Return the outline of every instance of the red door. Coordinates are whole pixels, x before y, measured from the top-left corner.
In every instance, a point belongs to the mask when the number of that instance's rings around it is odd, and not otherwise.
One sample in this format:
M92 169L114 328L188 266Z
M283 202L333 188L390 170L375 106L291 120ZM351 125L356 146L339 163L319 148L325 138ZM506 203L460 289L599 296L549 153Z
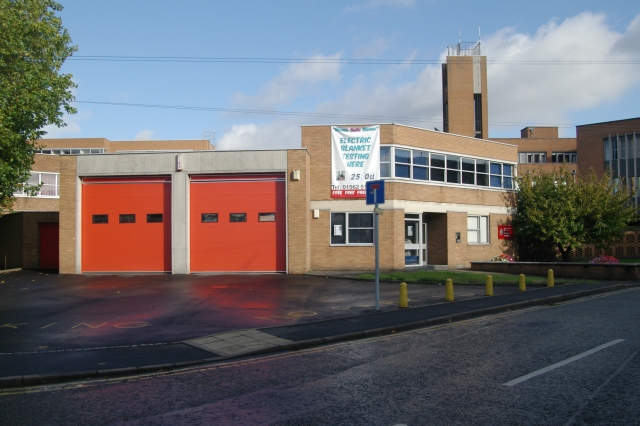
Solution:
M39 269L59 269L59 223L55 222L38 222L39 234Z
M113 178L84 178L82 190L82 272L171 272L171 177L115 177Z
M190 248L191 272L286 272L286 182L284 174L222 175L192 176L190 187Z

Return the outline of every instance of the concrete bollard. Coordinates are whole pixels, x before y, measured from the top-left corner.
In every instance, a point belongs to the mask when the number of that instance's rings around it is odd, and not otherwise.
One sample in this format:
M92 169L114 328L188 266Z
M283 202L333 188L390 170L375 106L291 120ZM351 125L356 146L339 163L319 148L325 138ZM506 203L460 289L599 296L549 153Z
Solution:
M525 276L524 274L520 274L519 277L519 290L522 291L526 291L526 281Z
M401 282L403 283L400 283L399 294L399 308L408 308L408 296L407 285L405 282Z
M553 269L549 269L548 271L547 280L547 287L554 287L554 274Z
M492 296L494 295L493 290L493 284L492 275L487 275L486 278L486 296Z
M446 280L446 301L449 302L453 302L454 300L453 282L451 278L447 279Z

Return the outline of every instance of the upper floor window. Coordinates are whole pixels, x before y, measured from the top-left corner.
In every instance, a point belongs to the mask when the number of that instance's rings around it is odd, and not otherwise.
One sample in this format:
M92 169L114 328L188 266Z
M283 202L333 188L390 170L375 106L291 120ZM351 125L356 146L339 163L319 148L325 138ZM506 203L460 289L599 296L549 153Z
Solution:
M519 155L519 163L546 163L546 152L520 152Z
M94 154L100 154L105 152L105 148L57 148L53 149L38 149L34 151L39 154L58 155L71 155Z
M575 152L556 152L552 153L552 163L577 163L577 153Z
M54 173L32 172L29 180L25 183L25 187L34 187L41 185L39 190L33 195L29 195L29 191L25 189L19 190L14 193L15 196L53 197L59 197L59 173Z

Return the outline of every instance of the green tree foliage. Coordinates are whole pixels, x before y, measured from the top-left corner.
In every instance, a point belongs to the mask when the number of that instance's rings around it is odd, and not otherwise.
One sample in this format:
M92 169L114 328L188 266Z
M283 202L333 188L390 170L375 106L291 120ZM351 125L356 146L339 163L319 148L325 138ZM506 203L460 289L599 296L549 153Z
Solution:
M564 262L569 260L570 251L591 243L600 248L611 246L622 237L624 230L636 217L636 210L633 204L633 198L625 187L620 187L611 180L611 175L606 173L600 180L593 171L584 179L579 176L574 176L564 165L560 170L550 173L526 173L519 180L517 196L517 212L513 220L514 229L523 245L541 247L556 248L562 256Z
M65 126L62 118L64 111L70 114L76 112L70 104L74 99L70 89L76 87L70 74L59 73L63 63L77 48L71 45L71 38L56 13L62 10L62 5L50 0L0 0L0 213L10 208L14 194L29 177L37 142L45 133L42 129L48 125Z

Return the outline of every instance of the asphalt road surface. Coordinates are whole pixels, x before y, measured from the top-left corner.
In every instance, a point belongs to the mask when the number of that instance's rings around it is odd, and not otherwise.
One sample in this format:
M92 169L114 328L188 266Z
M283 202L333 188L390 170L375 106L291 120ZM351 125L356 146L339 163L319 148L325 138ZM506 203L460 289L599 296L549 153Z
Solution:
M0 424L23 425L31 424L220 425L616 425L640 425L640 289L630 289L548 306L535 307L388 336L245 360L170 373L105 382L69 384L0 395Z
M28 271L0 275L0 353L4 353L108 347L120 345L169 343L238 329L269 327L370 313L374 311L374 283L301 275L145 275L113 276L50 275ZM444 285L409 284L412 307L444 302ZM398 283L381 283L381 310L397 310ZM456 300L484 296L484 286L456 286ZM495 286L496 294L518 291L515 287Z

